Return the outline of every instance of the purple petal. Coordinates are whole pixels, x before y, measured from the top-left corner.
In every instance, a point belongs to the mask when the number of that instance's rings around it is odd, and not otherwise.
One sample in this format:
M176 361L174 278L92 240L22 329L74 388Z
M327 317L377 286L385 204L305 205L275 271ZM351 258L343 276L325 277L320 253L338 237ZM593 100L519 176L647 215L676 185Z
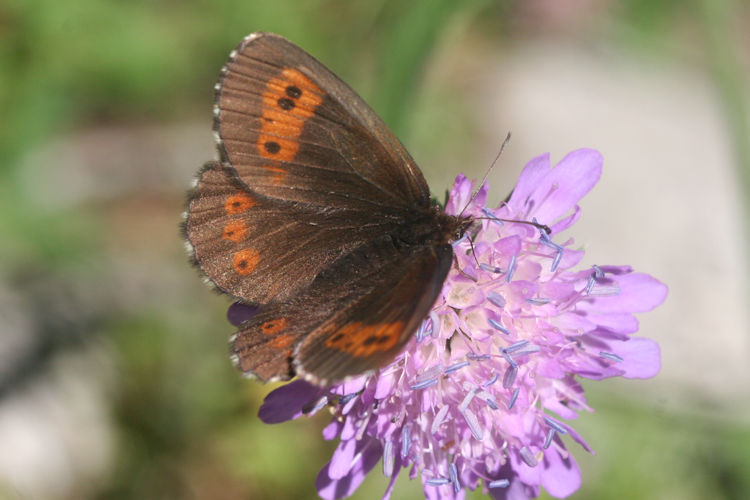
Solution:
M394 464L393 469L388 486L381 500L389 500L391 495L400 471L402 466L402 461L399 453L394 453Z
M637 332L639 327L637 319L631 314L626 313L598 314L589 313L586 316L590 321L612 332L625 334Z
M473 281L460 277L456 277L449 288L443 292L445 298L446 304L457 309L464 309L468 307L480 304L485 300L485 295L477 285Z
M509 454L509 460L514 471L523 482L530 485L539 485L540 481L541 467L530 467L522 458L519 449L512 449Z
M558 269L568 269L577 265L582 259L585 255L584 251L577 250L573 250L569 248L565 248L565 250L559 264ZM574 243L570 239L566 244L566 245Z
M532 203L531 196L533 192L550 170L550 156L548 152L529 161L521 173L518 181L508 202L510 209L515 212L522 211L527 211L534 206L526 206L526 203Z
M363 390L366 384L369 379L369 375L362 375L346 381L336 386L331 388L331 392L339 395L344 396L350 394L357 393Z
M343 427L343 423L336 419L334 419L323 429L322 434L325 440L329 441L339 436Z
M479 189L472 203L472 207L477 207L475 210L478 210L478 207L483 207L487 205L486 204L489 188L488 182L485 181Z
M331 500L350 496L358 487L364 479L369 471L378 463L382 455L382 446L379 440L368 438L356 442L355 453L348 474L340 478L334 479L330 477L329 470L331 466L331 462L327 463L321 470L316 480L316 486L319 496L326 500Z
M510 479L510 486L502 489L490 489L490 496L496 500L526 500L538 497L540 493L538 483L530 484L524 483L522 479L516 475L511 463L507 462L499 471L497 477Z
M563 422L561 424L567 431L569 436L582 447L588 452L594 455L596 454L593 450L577 431L573 427Z
M270 393L266 396L258 414L259 418L265 423L269 424L280 423L288 420L295 419L302 415L302 408L306 406L311 402L319 398L325 393L325 389L320 388L303 380L296 380L278 388Z
M465 495L465 491L463 488L457 493L455 493L453 484L449 482L449 483L437 486L426 484L427 478L422 474L422 479L424 488L424 492L426 500L456 500L463 499Z
M580 314L574 311L566 312L556 317L551 318L550 322L555 326L567 333L580 334L591 331L596 328L596 324L591 321L588 316Z
M567 458L563 458L560 454L558 450L553 448L547 451L544 456L541 477L541 484L552 497L563 498L568 496L575 492L581 485L581 477L579 468L572 455L568 453Z
M333 454L328 467L328 476L332 479L340 479L347 475L353 466L353 460L355 455L357 443L356 439L350 439L339 443Z
M555 223L550 226L551 234L557 234L563 231L573 225L579 219L581 214L581 210L579 206L575 205L571 214L559 220Z
M623 377L633 379L643 379L653 377L660 371L661 366L659 345L654 341L646 338L632 337L626 341L620 342L610 342L610 349L624 360L616 364L616 368L624 370Z
M473 183L466 178L463 174L459 174L456 179L450 192L450 196L445 208L445 210L448 214L457 215L467 204L471 196L473 187Z
M252 318L259 311L260 307L240 302L236 302L229 306L227 313L227 318L229 322L235 326L239 326L244 322Z
M582 149L572 152L565 156L541 181L530 195L539 204L529 215L535 216L540 223L550 224L568 213L577 203L598 181L601 175L603 159L599 151L588 149Z
M590 303L583 301L578 304L584 310L601 313L603 312L610 313L646 312L651 310L659 305L665 300L668 290L667 286L649 275L640 273L633 273L615 277L616 282L620 289L619 294L608 296L599 296L591 299Z
M395 370L392 370L386 373L380 373L377 379L374 397L377 400L384 399L392 393L398 379L399 371Z
M341 440L348 440L353 439L356 434L357 430L356 424L358 419L352 418L346 418L344 421L342 431L340 437Z

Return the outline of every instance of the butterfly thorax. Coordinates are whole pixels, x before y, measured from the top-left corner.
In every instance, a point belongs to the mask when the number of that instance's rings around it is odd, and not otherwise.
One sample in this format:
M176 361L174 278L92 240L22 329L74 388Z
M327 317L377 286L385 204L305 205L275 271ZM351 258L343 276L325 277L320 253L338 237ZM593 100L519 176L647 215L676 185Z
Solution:
M423 245L436 246L449 244L461 238L472 222L472 218L446 214L440 206L434 205L427 210L411 212L411 216L402 226L403 230L393 238L399 243L408 246L414 245L419 246Z

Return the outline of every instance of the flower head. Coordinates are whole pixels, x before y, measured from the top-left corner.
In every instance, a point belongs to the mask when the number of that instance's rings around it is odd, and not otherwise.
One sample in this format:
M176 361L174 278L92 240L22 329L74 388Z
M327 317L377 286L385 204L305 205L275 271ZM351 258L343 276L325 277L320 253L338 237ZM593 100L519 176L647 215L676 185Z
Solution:
M590 452L588 445L565 421L576 418L578 411L589 409L576 375L594 380L608 377L645 378L655 375L660 369L659 347L654 341L630 336L639 328L633 313L650 310L664 301L667 287L648 275L635 273L628 266L603 266L574 270L584 252L573 248L573 240L554 241L555 235L571 226L581 215L577 203L599 180L602 160L597 151L581 150L569 154L552 169L547 155L535 158L526 166L510 198L495 209L486 208L487 185L472 199L473 184L459 175L451 191L446 213L473 215L478 225L454 244L455 263L432 310L403 352L379 371L323 390L299 379L268 394L259 416L269 424L312 413L327 405L333 408L334 418L323 432L324 438L341 440L330 461L321 471L315 484L322 498L348 497L380 460L382 473L392 479L384 497L389 497L398 473L406 467L411 478L420 476L427 498L462 498L466 489L482 488L497 498L529 498L537 496L542 486L554 497L565 497L580 487L580 472L562 437L566 435Z

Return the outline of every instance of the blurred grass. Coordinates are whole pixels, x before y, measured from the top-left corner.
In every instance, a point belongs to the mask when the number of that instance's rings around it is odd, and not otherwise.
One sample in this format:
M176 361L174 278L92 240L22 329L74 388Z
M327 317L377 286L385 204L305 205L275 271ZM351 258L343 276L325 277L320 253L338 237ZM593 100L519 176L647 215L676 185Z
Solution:
M750 83L740 70L741 64L737 47L740 47L738 21L735 15L738 11L738 2L731 0L699 0L699 6L702 12L714 78L726 118L729 132L735 155L742 192L750 194L750 103L747 98L747 93ZM750 196L745 196L746 231L747 241L750 241Z
M257 408L270 387L241 380L226 359L224 340L232 328L221 320L226 301L202 289L195 274L186 272L176 228L165 236L162 229L176 224L183 193L171 192L160 206L118 216L118 206L151 206L147 197L137 191L88 203L46 208L31 202L19 179L29 154L58 138L96 127L171 124L198 117L209 128L213 84L228 52L249 32L260 30L280 32L319 57L362 92L400 137L426 151L430 146L461 147L468 133L454 89L428 88L422 79L437 46L457 22L465 22L473 37L504 39L520 28L511 21L522 8L520 2L464 1L399 2L392 0L347 2L340 0L237 2L228 0L148 1L81 0L76 2L5 0L0 6L0 280L30 304L43 304L41 289L65 307L34 307L32 338L39 338L39 355L30 357L29 379L49 368L49 339L70 335L102 343L111 357L114 379L108 397L117 444L112 473L98 482L78 485L69 498L312 498L314 478L330 456L334 443L324 443L319 435L325 416L267 427L256 419ZM747 427L637 405L594 384L587 384L597 415L582 415L579 426L599 455L587 458L574 444L570 447L583 466L584 485L575 498L741 498L749 488L750 436ZM705 45L725 110L746 192L750 191L746 83L728 24L741 7L729 1L688 3L631 0L615 2L630 38L623 41L651 50L673 35L674 20L692 19L697 4L704 10L695 22L706 29ZM376 468L353 498L378 498L387 484ZM418 482L400 479L395 498L417 498L422 494ZM143 217L167 220L154 231L144 226ZM86 341L55 344L54 349L77 349ZM194 170L205 158L197 158L185 169ZM21 391L30 380L19 380L15 389ZM61 324L62 314L70 314L71 322ZM414 118L423 107L427 118Z

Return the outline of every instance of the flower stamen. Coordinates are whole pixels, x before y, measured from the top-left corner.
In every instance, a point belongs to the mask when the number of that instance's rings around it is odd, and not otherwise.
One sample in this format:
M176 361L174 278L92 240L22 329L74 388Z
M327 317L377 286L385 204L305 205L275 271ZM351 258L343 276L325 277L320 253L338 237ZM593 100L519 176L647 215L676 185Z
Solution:
M507 479L498 479L500 480L495 480L488 483L487 487L491 489L498 488L505 488L509 486L511 482Z

